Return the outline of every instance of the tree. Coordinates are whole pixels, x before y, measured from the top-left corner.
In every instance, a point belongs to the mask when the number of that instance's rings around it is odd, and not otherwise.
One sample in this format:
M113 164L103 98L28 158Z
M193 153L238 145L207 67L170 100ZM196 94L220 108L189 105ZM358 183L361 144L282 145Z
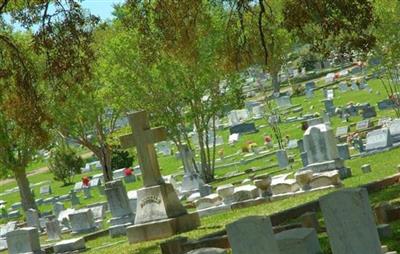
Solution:
M368 0L355 0L351 1L343 0L339 0L335 1L327 0L314 1L310 0L284 0L284 25L287 29L295 34L303 43L307 43L313 46L313 50L323 53L325 55L330 54L333 49L340 53L349 52L353 49L364 51L370 50L375 45L375 38L370 29L376 20L374 14L372 1Z
M179 146L183 141L191 145L191 141L188 135L189 126L193 125L199 138L199 150L201 161L201 167L200 171L207 182L212 181L214 173L215 150L209 139L215 131L215 119L220 114L224 105L229 105L233 100L232 94L239 90L233 88L234 82L228 82L229 88L220 81L227 79L225 67L224 23L221 16L222 9L215 9L205 1L187 1L181 2L169 1L128 1L126 5L117 9L117 20L108 30L113 36L104 42L110 46L100 53L105 55L104 63L97 66L102 67L103 78L106 83L116 83L126 86L122 89L132 97L128 100L132 109L143 109L148 111L151 115L152 124L167 126L170 138Z
M31 192L25 170L36 150L45 148L50 139L48 131L52 123L52 118L48 108L50 90L55 94L64 93L78 82L86 71L87 63L90 59L91 51L86 47L84 42L90 41L90 30L87 29L90 23L94 23L96 19L83 13L77 1L31 1L23 0L18 2L5 0L0 3L0 86L1 90L0 99L0 161L1 167L12 171L18 184L23 209L36 208L33 196ZM14 32L10 24L18 24L27 31L18 33ZM65 82L67 74L74 78ZM4 20L5 12L9 17L10 21ZM50 3L52 3L52 11L50 12Z
M51 153L49 163L49 169L53 174L55 180L63 182L64 186L71 184L73 176L81 173L81 169L84 165L84 162L82 158L76 154L76 152L63 142L52 150Z
M400 70L399 66L400 52L400 43L398 39L400 35L398 27L400 23L399 10L400 12L400 3L397 1L380 0L374 2L374 9L376 18L380 21L375 24L373 31L377 41L376 46L373 51L372 57L380 59L381 61L380 65L376 67L378 73L381 73L380 80L386 92L388 97L392 102L394 106L393 108L397 117L400 117Z

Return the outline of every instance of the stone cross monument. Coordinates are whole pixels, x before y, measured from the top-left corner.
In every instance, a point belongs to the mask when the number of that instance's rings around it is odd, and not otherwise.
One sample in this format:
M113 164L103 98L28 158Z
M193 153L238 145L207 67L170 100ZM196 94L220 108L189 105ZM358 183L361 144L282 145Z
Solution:
M155 148L154 143L160 142L166 140L167 134L165 128L161 127L153 129L150 128L148 117L145 111L134 113L128 116L130 126L131 126L133 133L122 137L120 139L122 147L125 148L136 147L140 167L142 172L144 187L150 187L165 183L164 182L160 172Z
M184 232L196 228L200 223L199 218L197 213L189 214L180 202L176 193L172 185L164 182L161 175L154 145L156 143L166 139L166 131L163 127L151 129L147 113L143 111L128 114L129 123L133 133L120 138L121 144L123 148L136 147L140 168L141 168L144 187L137 191L137 210L135 220L136 225L127 228L128 241L131 243L162 238L171 236L177 233ZM163 228L163 230L158 229Z

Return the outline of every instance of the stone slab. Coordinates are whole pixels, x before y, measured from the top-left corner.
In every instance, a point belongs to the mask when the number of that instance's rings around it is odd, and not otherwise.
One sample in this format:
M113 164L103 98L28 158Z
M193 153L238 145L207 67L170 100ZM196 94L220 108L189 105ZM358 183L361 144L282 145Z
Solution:
M83 250L86 248L85 241L83 237L79 238L76 238L65 240L58 242L53 246L54 252L55 253L69 253L73 251L76 251Z
M232 248L233 253L238 254L243 254L247 253L256 254L279 254L279 248L273 233L271 221L269 217L259 216L249 216L251 217L246 217L227 225L226 228L228 236L229 241Z
M375 254L381 254L381 245L369 202L367 190L359 187L354 189L347 189L331 193L320 198L320 205L323 215L333 254L358 254L362 253Z
M280 252L280 254L318 254L322 253L321 247L318 238L317 234L315 230L310 228L296 228L298 229L293 229L281 232L275 235L275 237L277 240Z

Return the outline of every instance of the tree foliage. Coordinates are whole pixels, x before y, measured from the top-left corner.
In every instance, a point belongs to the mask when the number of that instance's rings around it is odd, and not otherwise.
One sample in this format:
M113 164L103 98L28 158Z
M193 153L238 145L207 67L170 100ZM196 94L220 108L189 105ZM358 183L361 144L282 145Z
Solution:
M371 26L375 23L376 19L373 13L373 1L369 0L337 0L333 1L329 0L321 0L317 1L309 0L284 0L284 22L285 26L288 30L293 32L306 43L313 45L314 49L325 54L329 54L332 50L336 50L340 52L349 52L353 49L367 51L371 49L375 44L376 38L371 32Z
M49 170L53 175L55 180L63 182L64 186L72 183L73 176L81 173L81 169L84 165L83 159L79 156L77 154L74 150L65 143L61 143L61 144L51 150L51 153L49 161Z
M70 0L66 1L29 1L25 0L13 1L5 0L0 2L0 87L1 91L0 98L0 162L2 167L12 171L17 181L24 210L36 207L26 174L25 169L37 150L46 147L50 140L49 130L53 123L53 117L49 109L50 101L61 100L69 88L76 86L77 82L87 71L87 64L92 54L91 48L86 46L91 39L90 26L96 23L97 19L84 13L77 1ZM17 24L26 31L14 32L11 24ZM5 19L6 12L9 18ZM49 7L51 3L52 12Z

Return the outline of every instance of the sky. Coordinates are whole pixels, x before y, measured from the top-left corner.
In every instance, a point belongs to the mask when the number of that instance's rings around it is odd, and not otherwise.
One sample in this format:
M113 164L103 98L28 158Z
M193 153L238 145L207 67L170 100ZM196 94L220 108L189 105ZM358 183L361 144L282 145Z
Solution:
M113 5L116 4L125 2L125 0L85 0L81 3L84 8L89 10L93 15L97 15L98 16L103 20L110 19L114 16L112 16L113 9Z

